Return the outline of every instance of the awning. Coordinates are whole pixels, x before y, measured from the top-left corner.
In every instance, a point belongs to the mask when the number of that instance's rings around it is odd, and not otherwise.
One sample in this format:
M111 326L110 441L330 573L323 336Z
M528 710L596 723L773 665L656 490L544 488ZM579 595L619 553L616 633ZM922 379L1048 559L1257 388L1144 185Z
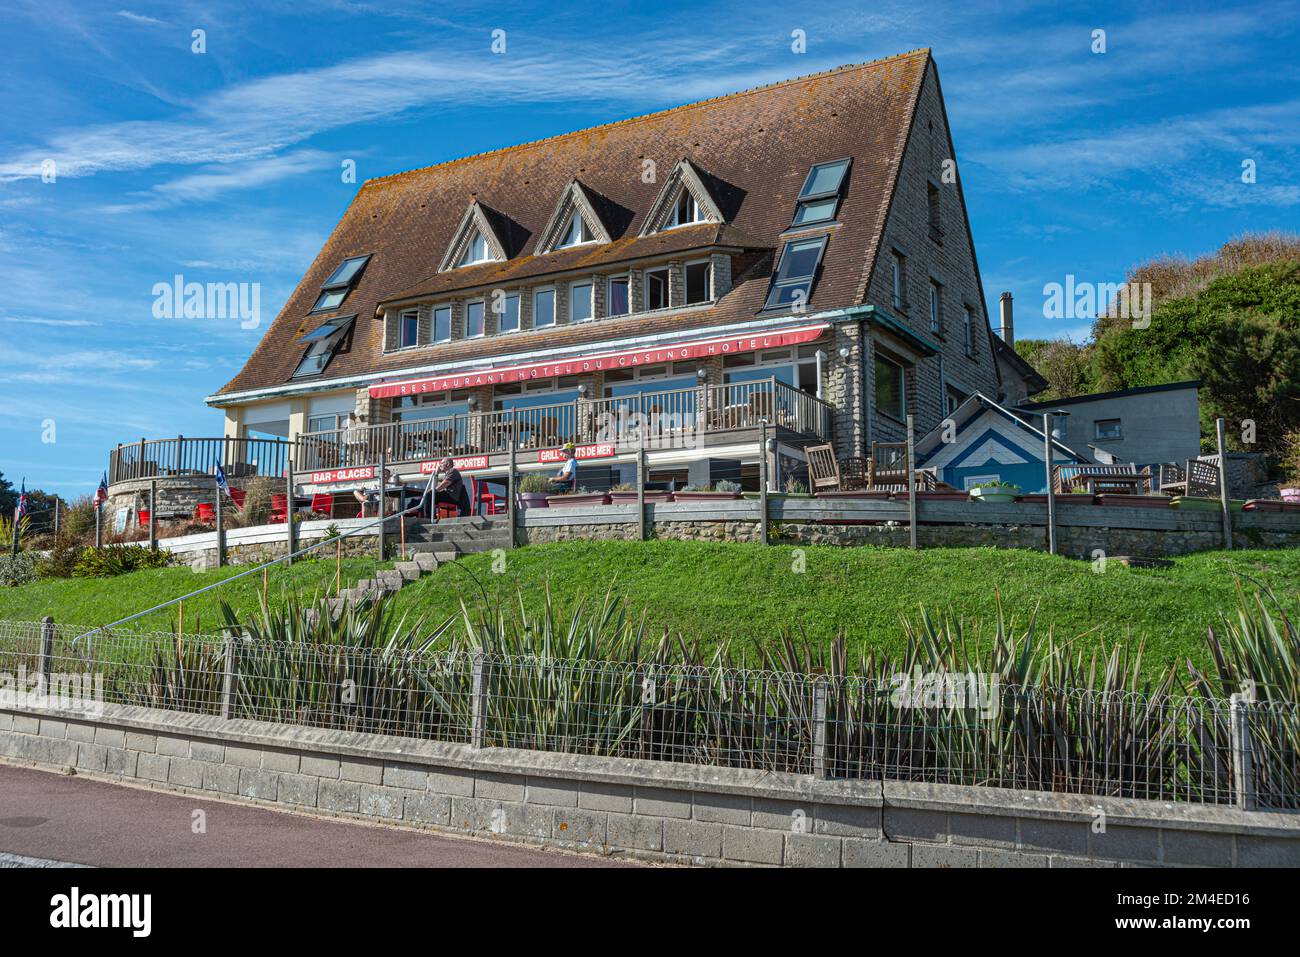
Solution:
M722 355L729 355L809 343L820 337L829 327L829 323L811 325L662 346L643 347L635 350L578 357L377 384L368 388L371 398L397 397L490 385L495 385L600 371L633 368L670 362L695 360Z

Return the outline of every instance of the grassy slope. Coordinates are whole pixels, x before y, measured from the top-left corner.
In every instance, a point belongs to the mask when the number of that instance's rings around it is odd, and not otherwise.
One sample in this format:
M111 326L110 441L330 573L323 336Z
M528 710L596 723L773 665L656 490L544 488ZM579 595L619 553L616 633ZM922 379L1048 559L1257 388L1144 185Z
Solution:
M806 572L794 573L794 548L743 544L576 542L520 549L507 555L504 573L492 573L492 555L470 556L404 589L396 600L399 609L436 619L456 611L460 595L477 594L476 578L492 593L524 588L527 602L535 605L546 581L563 607L581 597L600 598L611 580L635 610L644 608L655 631L668 628L711 644L723 639L768 640L801 628L814 641L826 641L842 628L855 648L876 644L897 651L903 646L899 617L916 613L919 601L988 623L995 613L995 587L1008 613L1023 622L1037 604L1040 624L1062 637L1080 636L1085 647L1135 636L1148 639L1148 662L1188 657L1205 664L1204 629L1234 605L1234 571L1269 585L1293 607L1300 598L1300 550L1207 553L1179 558L1171 570L1131 570L1112 563L1099 575L1089 563L1032 552L995 549L931 549L913 553L899 549L805 547ZM217 574L170 569L137 573L113 580L44 582L0 592L0 619L35 619L48 612L65 622L100 623L216 579ZM271 576L271 601L276 604L294 589L311 596L332 582L333 563L302 563ZM260 575L235 584L226 599L252 611L260 600ZM207 627L216 623L216 599L207 595L186 603L187 631L198 613ZM144 625L153 628L175 626L175 609ZM358 559L343 574L370 573L375 563Z

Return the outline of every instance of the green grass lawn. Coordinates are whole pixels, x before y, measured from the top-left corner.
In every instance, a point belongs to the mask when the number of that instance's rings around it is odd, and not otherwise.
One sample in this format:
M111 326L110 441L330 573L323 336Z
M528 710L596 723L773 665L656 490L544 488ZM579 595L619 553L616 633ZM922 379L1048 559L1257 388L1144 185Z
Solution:
M574 542L524 548L506 553L504 570L494 574L491 554L468 556L407 587L394 599L398 610L439 620L457 609L460 597L478 595L477 581L492 594L523 588L526 603L536 607L547 582L559 606L569 608L581 597L598 600L611 585L638 613L644 610L655 631L671 630L709 645L724 640L767 642L800 630L815 642L826 642L842 630L855 650L871 645L897 652L904 646L899 616L916 614L920 603L987 624L995 617L995 597L1000 592L1005 612L1023 624L1037 607L1040 631L1077 639L1085 649L1127 639L1147 639L1147 667L1188 657L1205 666L1205 629L1235 605L1234 575L1247 576L1272 588L1293 610L1300 599L1300 549L1203 553L1177 559L1172 570L1129 569L1111 562L1101 574L1089 563L1035 552L988 548L907 550L866 547L803 547L804 569L797 572L794 547L686 542ZM170 569L140 572L114 579L46 581L0 592L0 619L35 619L50 613L59 621L97 625L230 574ZM271 572L270 601L278 605L292 595L315 596L333 583L333 562L308 562ZM245 612L260 604L260 575L216 591ZM198 615L206 629L217 624L216 597L210 594L186 602L187 632ZM371 575L373 561L345 561L345 578ZM174 609L138 624L147 629L175 627Z

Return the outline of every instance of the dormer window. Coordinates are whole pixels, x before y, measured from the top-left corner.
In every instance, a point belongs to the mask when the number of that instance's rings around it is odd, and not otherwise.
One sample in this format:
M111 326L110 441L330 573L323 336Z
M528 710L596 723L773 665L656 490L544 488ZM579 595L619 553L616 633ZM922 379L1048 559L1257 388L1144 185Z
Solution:
M769 293L765 308L772 309L793 305L797 308L802 306L808 299L827 241L825 234L813 238L790 240L784 247Z
M666 228L672 228L705 221L700 205L691 192L687 189L683 188L673 208L672 214Z
M310 312L314 313L334 311L341 305L357 282L371 256L364 255L345 259L322 285L320 293Z
M465 266L490 261L494 258L491 253L488 243L481 233L476 231L470 240L459 263L460 266Z
M565 248L593 242L594 238L589 228L580 213L575 211L572 215L564 235L556 248Z
M796 213L791 226L805 226L834 220L841 197L842 188L851 160L846 159L815 165L810 170L798 197Z

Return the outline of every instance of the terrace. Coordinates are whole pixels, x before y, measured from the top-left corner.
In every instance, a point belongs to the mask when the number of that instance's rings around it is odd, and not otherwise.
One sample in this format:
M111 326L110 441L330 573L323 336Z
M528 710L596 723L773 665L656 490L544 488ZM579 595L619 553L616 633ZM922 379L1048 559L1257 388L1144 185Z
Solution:
M133 480L211 475L220 462L228 478L282 477L290 464L299 472L375 465L382 456L389 465L414 465L447 457L485 456L480 468L506 467L512 451L519 463L546 461L546 453L567 443L611 445L628 449L699 449L757 443L764 423L777 440L796 447L832 440L833 406L772 376L766 379L591 399L580 397L572 401L503 410L465 412L407 422L397 422L301 434L290 438L177 438L118 445L110 454L108 477L110 485Z

